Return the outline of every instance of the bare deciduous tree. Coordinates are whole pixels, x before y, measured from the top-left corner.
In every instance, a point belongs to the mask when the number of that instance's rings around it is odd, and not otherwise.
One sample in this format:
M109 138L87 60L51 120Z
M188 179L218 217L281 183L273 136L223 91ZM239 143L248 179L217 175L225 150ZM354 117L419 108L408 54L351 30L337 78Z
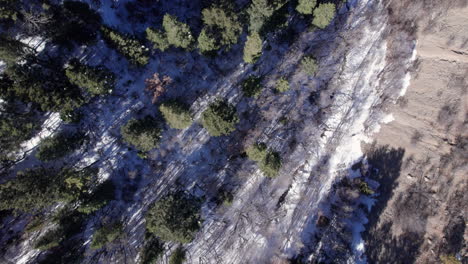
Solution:
M165 75L161 80L158 73L155 73L152 78L149 78L145 80L146 88L145 90L150 92L151 94L152 92L152 103L156 103L156 102L161 95L165 92L167 86L171 83L172 83L172 79L168 76Z

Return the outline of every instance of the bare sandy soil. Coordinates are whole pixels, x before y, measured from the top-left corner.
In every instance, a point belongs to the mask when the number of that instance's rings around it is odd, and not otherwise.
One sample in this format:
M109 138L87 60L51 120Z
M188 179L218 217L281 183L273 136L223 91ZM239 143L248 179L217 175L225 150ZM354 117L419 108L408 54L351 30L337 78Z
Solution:
M441 263L441 256L456 256L464 263L468 263L467 246L468 231L466 227L468 216L468 93L468 1L454 1L452 6L439 6L429 10L417 23L417 56L411 76L411 83L403 97L388 110L394 116L394 121L382 126L373 146L366 146L370 163L380 171L372 175L381 185L378 190L380 194L378 201L371 213L365 236L367 256L369 263ZM389 8L398 4L393 1Z

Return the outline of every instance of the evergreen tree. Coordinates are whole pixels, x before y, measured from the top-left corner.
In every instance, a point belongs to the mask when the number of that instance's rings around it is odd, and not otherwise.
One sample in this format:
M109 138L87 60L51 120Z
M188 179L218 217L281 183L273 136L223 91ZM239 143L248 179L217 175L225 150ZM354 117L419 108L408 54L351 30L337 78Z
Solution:
M276 91L282 93L280 92L285 92L289 90L290 88L290 86L288 80L282 77L283 78L278 79L276 83L276 88L275 86Z
M184 129L192 124L192 120L188 106L176 100L171 100L173 101L168 101L161 104L159 108L165 119L171 128L180 129Z
M284 0L252 0L251 4L247 10L249 17L249 32L259 32L270 17L288 1Z
M147 64L149 60L149 50L143 45L135 38L131 36L121 34L114 30L110 28L104 26L100 28L104 38L110 45L114 47L132 63L139 66L143 66Z
M296 9L299 13L306 15L308 15L312 14L313 10L315 7L317 3L317 0L299 0Z
M333 19L335 15L335 8L336 10L335 4L331 3L322 3L313 11L314 17L312 23L314 25L322 29L328 26Z
M244 54L243 58L246 63L254 64L260 57L262 52L262 41L259 34L260 33L254 32L247 37L247 40L244 47Z
M22 58L29 53L32 49L28 47L24 44L17 40L12 39L4 35L0 35L0 60L2 60L9 64L13 64L17 61Z
M206 8L202 11L202 17L205 26L198 38L198 46L202 52L205 52L219 49L222 46L227 46L229 47L237 42L242 29L241 25L236 14L229 8L214 7Z
M38 168L17 172L16 178L0 185L0 200L3 200L0 204L0 210L5 210L14 209L28 212L45 208L59 202L63 202L68 203L80 199L84 194L88 193L95 175L96 171L92 170L75 171L69 168L65 168L58 172L50 169Z
M0 21L11 20L16 21L18 17L17 4L20 2L17 0L0 0Z
M162 32L159 30L148 27L146 30L146 36L149 41L153 43L153 47L162 51L164 51L169 48L170 44L169 43L166 35L165 32Z
M201 221L200 212L201 202L196 198L180 192L169 195L161 199L153 204L148 211L146 217L146 229L150 232L161 238L162 240L183 243L187 243L194 239L195 233L199 230Z
M166 33L167 40L169 44L179 48L189 49L194 41L194 37L192 35L190 28L187 24L178 21L176 17L169 14L165 14L163 21L163 27Z
M258 97L261 93L263 89L263 87L261 83L261 78L253 75L251 75L241 83L242 90L245 96L250 97Z
M71 83L83 88L87 89L87 91L93 95L99 95L109 93L113 90L115 82L115 75L106 68L101 66L93 67L82 64L77 60L73 59L70 63L69 67L66 70L66 75Z
M301 61L301 67L302 69L307 75L312 76L318 71L318 65L315 59L311 56L305 56Z
M139 150L145 152L155 148L158 146L161 136L161 130L158 124L154 118L150 116L146 116L145 118L141 119L132 119L125 125L121 128L121 133L123 137L125 142L133 146Z
M40 143L37 151L35 155L39 160L44 161L50 161L55 160L61 158L70 153L80 146L84 140L84 135L80 133L74 134L69 134L61 133L54 136L43 139Z
M202 123L204 128L208 130L209 134L213 136L218 136L227 135L234 131L239 120L239 119L236 113L236 108L232 105L222 100L217 100L209 105L207 109L203 112L202 117Z

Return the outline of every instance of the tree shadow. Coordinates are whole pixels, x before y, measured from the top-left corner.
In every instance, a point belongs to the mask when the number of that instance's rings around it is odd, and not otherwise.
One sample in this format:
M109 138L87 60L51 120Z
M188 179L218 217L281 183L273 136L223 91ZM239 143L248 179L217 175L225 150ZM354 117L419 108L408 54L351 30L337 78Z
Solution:
M393 236L392 232L392 228L396 222L391 222L384 219L382 214L387 206L388 202L395 196L395 190L398 186L397 180L401 172L405 150L401 148L396 149L386 145L384 146L373 146L367 154L369 164L371 168L367 173L368 177L380 183L379 184L377 201L368 216L369 221L366 225L366 230L363 234L363 238L365 242L366 253L369 263L414 263L419 249L423 242L423 236L411 228L407 231L398 236ZM416 197L417 191L408 195L400 193L396 200L396 207L402 209L417 207L423 203L420 196ZM405 210L396 213L396 217L407 217L412 213ZM426 220L424 215L417 222L425 228ZM408 219L411 221L411 215ZM413 212L418 212L417 209Z

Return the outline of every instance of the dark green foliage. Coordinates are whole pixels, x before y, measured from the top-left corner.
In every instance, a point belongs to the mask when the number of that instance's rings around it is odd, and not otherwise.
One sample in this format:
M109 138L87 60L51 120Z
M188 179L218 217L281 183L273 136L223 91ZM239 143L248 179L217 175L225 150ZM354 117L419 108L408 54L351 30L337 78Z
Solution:
M299 0L296 9L299 13L303 14L308 15L312 14L313 10L317 4L317 0Z
M212 7L203 9L202 14L202 18L205 26L204 27L198 38L198 47L201 52L206 52L219 49L222 46L227 46L229 47L237 42L242 29L241 25L236 14L228 8L214 7Z
M246 149L246 153L249 159L254 160L252 161L260 162L265 159L267 152L267 147L265 143L257 143L250 146Z
M34 248L41 250L46 250L50 249L59 245L59 244L63 239L63 235L62 231L57 229L53 229L48 231L42 236L38 239L34 245Z
M45 223L45 219L44 216L40 215L37 215L29 222L25 229L26 232L28 233L37 231L43 228Z
M149 60L149 51L142 43L132 36L124 35L108 27L102 26L101 31L105 40L112 46L115 48L123 55L132 63L139 66L143 66L147 64Z
M151 264L156 263L156 260L161 256L164 251L163 245L156 236L146 231L145 236L145 241L144 246L141 253L142 257L141 264Z
M218 42L219 36L218 32L215 31L209 28L203 28L198 38L198 49L199 49L201 53L208 53L208 52L217 50L221 47L220 46Z
M370 195L374 194L374 192L365 181L361 181L359 184L359 190L362 194L366 195Z
M246 79L241 83L242 91L246 97L257 97L261 94L263 87L261 84L262 79L259 77L252 75Z
M69 66L66 70L66 75L71 83L80 87L87 89L88 92L93 95L98 95L111 93L115 83L115 75L106 68L101 66L95 67L85 65L80 63L78 60L75 59L71 61Z
M194 37L193 37L189 26L188 25L177 20L177 17L173 16L169 14L165 14L163 21L163 27L165 31L168 43L173 46L182 48L187 49L191 46L194 41Z
M221 204L225 206L229 206L232 204L234 197L232 193L224 189L222 189L218 192L217 203L220 204Z
M146 227L148 231L166 241L171 241L185 243L192 241L196 233L199 229L201 220L200 213L201 202L196 198L180 192L169 195L161 199L152 205L148 211L146 217Z
M178 247L172 254L169 259L169 264L182 264L186 259L186 255L185 251L182 247Z
M256 32L254 32L247 36L247 40L244 47L243 54L243 58L246 63L255 63L260 57L262 53L262 41L259 34Z
M83 199L83 203L77 209L78 212L85 214L89 214L93 213L107 205L110 201L114 199L115 195L115 186L111 180L108 180L100 184L92 194L86 194Z
M318 71L318 65L315 59L311 56L305 56L301 61L301 67L302 69L307 75L312 76Z
M101 23L101 18L99 14L89 7L89 5L85 3L77 1L66 1L61 5L49 5L49 7L46 11L46 15L51 17L50 21L43 30L52 41L58 44L71 47L74 42L81 45L88 45L95 41L97 36L97 33Z
M289 82L284 78L283 77L279 79L278 80L276 83L276 88L275 86L276 91L282 93L280 92L285 92L289 90L290 88Z
M335 4L331 3L322 3L314 10L313 15L314 13L314 18L312 22L312 24L322 29L328 26L333 19L335 15L335 8L336 10Z
M9 64L15 63L17 61L22 58L27 54L28 54L28 48L30 52L32 50L29 48L21 42L17 40L11 38L4 35L0 35L0 59Z
M121 127L121 133L123 137L125 142L133 146L139 150L144 151L148 151L157 147L159 143L161 136L161 129L159 125L155 119L150 116L146 116L145 118L141 119L132 119L125 125Z
M176 129L184 129L192 124L192 120L188 106L176 100L164 102L160 105L159 109L169 126Z
M208 107L202 115L202 123L204 128L207 129L211 136L216 136L227 135L234 131L237 123L240 122L236 112L236 108L232 105L223 100L217 100L209 105Z
M18 16L17 6L16 6L19 1L17 0L0 0L0 21L5 20L11 20L16 21Z
M166 36L165 32L152 28L148 27L146 30L146 36L149 41L153 43L153 47L162 51L165 51L170 45Z
M251 4L247 10L249 17L249 32L259 32L264 26L264 25L268 20L274 13L276 11L288 2L285 0L252 0Z
M265 157L265 159L261 162L259 166L263 173L268 177L275 177L279 171L281 167L281 160L280 156L278 152L275 152L269 151Z
M84 100L80 93L79 88L71 84L66 77L64 71L55 67L48 68L44 68L37 65L23 64L25 65L13 65L6 69L6 75L13 81L12 85L4 87L0 87L2 89L1 93L4 98L12 98L26 102L32 102L38 105L44 111L52 111L56 112L67 111L71 111L77 108L83 104Z
M252 160L257 162L259 165L259 167L262 171L267 177L275 177L279 171L281 167L281 159L278 152L270 151L272 150L267 150L267 146L263 143L256 143L246 149L247 156Z
M123 228L121 223L117 222L117 223L106 225L97 230L94 234L93 237L90 248L95 249L99 249L106 245L106 244L110 243L119 238L122 237L123 233Z
M39 128L38 123L33 119L34 115L27 113L23 113L17 109L16 105L6 102L2 104L3 110L0 114L0 161L5 162L9 161L9 154L19 149L21 143L29 139L33 136L35 130Z
M0 205L0 210L10 209L14 209L28 212L37 209L42 209L52 205L58 202L63 202L67 203L77 200L89 191L90 186L95 175L95 170L74 171L68 168L64 168L59 173L50 169L38 168L18 172L16 178L0 185L0 200L3 201Z
M70 153L80 146L84 140L84 135L80 133L72 134L61 133L54 136L46 138L41 141L35 156L40 160L45 162L55 160L61 158Z

